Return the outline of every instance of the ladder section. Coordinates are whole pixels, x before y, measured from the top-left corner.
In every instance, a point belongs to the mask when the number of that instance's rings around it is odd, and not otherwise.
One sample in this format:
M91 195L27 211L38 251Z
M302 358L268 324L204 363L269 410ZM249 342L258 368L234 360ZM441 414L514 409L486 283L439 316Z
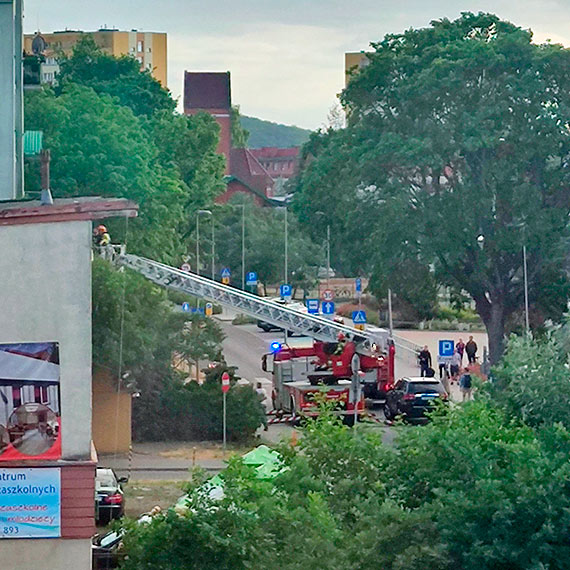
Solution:
M362 349L372 350L374 345L386 351L388 343L388 331L381 329L372 333L356 329L319 316L301 313L258 296L215 282L210 279L131 254L120 254L113 260L118 264L138 272L156 284L176 290L232 308L250 316L290 331L327 342L336 342L339 333L343 333L348 339L353 341Z

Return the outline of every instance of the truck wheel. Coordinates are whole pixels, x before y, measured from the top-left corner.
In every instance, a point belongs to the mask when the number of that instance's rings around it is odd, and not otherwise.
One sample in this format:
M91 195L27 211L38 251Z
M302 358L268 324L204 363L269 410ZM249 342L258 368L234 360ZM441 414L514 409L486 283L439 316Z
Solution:
M349 427L353 427L355 422L354 414L352 413L343 416L343 424Z

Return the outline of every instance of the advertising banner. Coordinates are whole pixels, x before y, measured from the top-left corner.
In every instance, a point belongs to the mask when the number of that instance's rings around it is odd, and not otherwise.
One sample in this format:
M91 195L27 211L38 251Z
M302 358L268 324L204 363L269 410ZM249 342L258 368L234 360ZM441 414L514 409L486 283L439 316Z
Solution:
M22 468L18 469L0 468L0 538L57 538L61 536L61 481L60 468Z
M0 344L0 462L31 459L59 459L61 454L60 378L59 350L56 342L39 343Z

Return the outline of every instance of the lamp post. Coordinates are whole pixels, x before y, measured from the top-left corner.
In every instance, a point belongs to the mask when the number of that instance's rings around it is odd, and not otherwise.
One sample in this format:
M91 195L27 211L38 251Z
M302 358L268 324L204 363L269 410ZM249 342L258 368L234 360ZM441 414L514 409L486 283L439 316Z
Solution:
M245 227L245 204L225 204L232 208L241 208L242 212L241 229L241 262L242 284L242 290L245 290ZM219 205L218 203L214 205Z
M275 209L284 210L284 226L285 240L284 247L285 251L284 268L284 283L287 284L288 282L288 210L287 205L283 205L285 206L280 206Z
M522 249L523 267L523 281L524 293L525 315L525 331L527 335L530 333L529 314L528 282L528 267L527 260L526 243L523 243ZM482 233L477 236L477 242L481 249L483 249L485 237Z
M330 275L331 271L330 260L330 225L327 221L326 232L326 252L327 274L326 278L327 280L327 289L330 289ZM317 211L315 215L327 217L325 213L321 211Z
M211 279L215 281L215 230L214 219L212 211L208 210L200 209L197 213L197 218L196 222L197 226L197 272L199 275L199 215L207 215L211 216L212 232L211 260Z

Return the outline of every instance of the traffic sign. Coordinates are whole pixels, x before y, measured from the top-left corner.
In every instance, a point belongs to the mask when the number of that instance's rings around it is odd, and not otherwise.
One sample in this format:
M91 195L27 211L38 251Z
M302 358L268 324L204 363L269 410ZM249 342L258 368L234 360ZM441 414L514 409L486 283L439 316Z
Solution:
M335 306L334 302L330 301L326 301L322 303L322 311L323 315L334 315L335 311Z
M284 298L291 297L292 293L292 289L291 285L287 284L282 284L280 287L280 294L282 298Z
M229 391L230 387L230 377L228 373L229 372L224 372L221 378L222 382L221 387L222 385L222 391L223 393L227 393Z
M255 272L248 272L246 276L246 285L250 286L253 285L257 285L258 279L257 273Z
M453 356L454 352L454 340L439 340L439 356L444 357L449 357Z
M322 296L323 301L333 301L334 297L334 294L332 290L328 289L327 289L323 291Z
M180 268L182 271L186 272L190 272L191 270L191 266L187 263L183 263Z
M361 293L362 291L362 282L361 278L356 278L355 283L355 288L357 293Z
M182 311L185 312L190 312L191 309L190 304L189 302L186 302L182 303Z
M357 310L359 311L353 311L352 314L352 319L354 324L366 324L367 320L366 316L366 312L362 310Z
M307 309L309 314L318 314L319 312L319 306L320 302L319 299L306 299L306 303Z
M224 278L228 278L231 276L231 272L229 268L225 267L221 269L221 277Z
M213 312L213 304L209 302L205 304L205 312L206 316L212 316Z

